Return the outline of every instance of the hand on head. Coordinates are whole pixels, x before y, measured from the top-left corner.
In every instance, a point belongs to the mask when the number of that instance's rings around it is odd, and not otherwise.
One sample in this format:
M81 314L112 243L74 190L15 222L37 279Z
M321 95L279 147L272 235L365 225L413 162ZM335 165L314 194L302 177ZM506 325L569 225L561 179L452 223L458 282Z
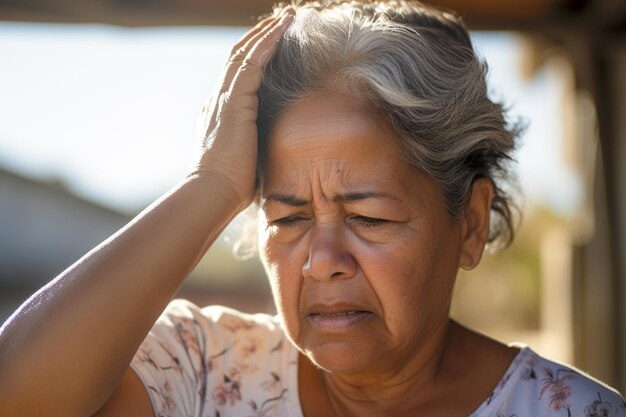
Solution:
M223 182L228 195L235 199L238 206L245 208L252 200L254 194L257 151L257 127L256 123L258 106L257 91L261 83L263 66L268 62L293 18L294 10L290 7L286 7L278 15L264 19L246 33L240 41L235 44L231 51L230 57L223 70L214 92L203 109L201 130L203 138L198 160L191 175L205 173L209 173Z

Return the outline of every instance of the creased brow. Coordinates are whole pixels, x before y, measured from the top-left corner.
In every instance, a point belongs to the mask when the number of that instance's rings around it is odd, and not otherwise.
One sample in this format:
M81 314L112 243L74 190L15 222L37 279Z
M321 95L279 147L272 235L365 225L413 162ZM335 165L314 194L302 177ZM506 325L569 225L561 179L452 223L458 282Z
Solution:
M271 194L263 199L262 206L264 206L272 202L276 202L295 207L301 207L307 205L309 201L298 198L292 195L282 194Z
M373 198L392 200L396 201L400 199L392 195L384 193L378 192L351 192L353 193L338 194L333 197L333 201L340 203L348 203Z
M369 191L370 192L353 192L334 195L332 200L336 203L348 203L374 198L398 201L399 199L392 195L385 193ZM310 203L310 201L302 199L292 195L284 194L271 194L263 199L262 207L273 202L281 203L293 207L301 207Z

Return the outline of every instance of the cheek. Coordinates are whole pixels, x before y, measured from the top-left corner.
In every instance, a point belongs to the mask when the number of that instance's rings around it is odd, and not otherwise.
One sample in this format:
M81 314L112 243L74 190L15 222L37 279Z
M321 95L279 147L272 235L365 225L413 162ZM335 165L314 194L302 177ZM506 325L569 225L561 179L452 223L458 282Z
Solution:
M382 307L386 323L392 333L401 332L403 328L408 327L413 329L423 327L427 321L436 318L446 318L454 280L456 275L456 269L450 267L452 263L446 250L429 239L429 245L414 237L406 240L398 239L393 244L383 245L371 245L362 249L359 262Z
M298 308L299 294L301 286L301 264L299 268L297 261L285 247L276 243L272 238L268 239L259 234L259 242L260 256L269 280L276 308L284 324L285 329L290 339L296 340L299 332L299 312Z

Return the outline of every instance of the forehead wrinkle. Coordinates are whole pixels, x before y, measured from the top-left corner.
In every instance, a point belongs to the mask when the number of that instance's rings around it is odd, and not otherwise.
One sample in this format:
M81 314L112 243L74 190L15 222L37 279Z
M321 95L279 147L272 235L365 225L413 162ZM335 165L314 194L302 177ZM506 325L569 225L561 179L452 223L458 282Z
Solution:
M307 173L300 170L304 166L300 165L290 172L289 179L278 186L278 190L269 194L261 200L261 206L265 208L268 204L277 203L281 203L291 207L301 207L313 204L322 204L330 199L324 197L326 194L324 188L332 185L333 180L329 177L335 169L335 165L340 161L334 160L326 160L315 156L308 161L310 168ZM327 182L322 178L327 178ZM311 198L307 197L311 194Z
M370 199L382 199L396 201L401 201L399 198L389 194L372 191L359 191L355 192L351 192L335 194L332 198L333 203L344 204ZM299 207L306 206L312 202L309 200L303 199L291 194L273 193L263 199L262 206L263 207L270 203L279 203L294 207Z
M279 193L273 193L263 198L262 207L264 207L269 203L281 203L289 206L296 207L301 207L306 205L310 203L310 201L303 199L299 198L295 195Z
M369 199L378 199L397 202L403 200L392 194L383 191L379 191L381 184L372 184L368 181L364 184L358 179L353 178L349 169L343 169L343 164L338 160L332 160L327 162L321 170L313 164L313 169L309 176L309 182L307 186L311 191L317 206L326 205L329 201L336 204L348 204ZM274 203L280 203L292 207L300 207L311 205L314 201L304 197L298 192L298 188L294 188L293 183L289 190L273 192L262 199L261 207ZM299 173L294 173L294 177L300 177ZM335 193L331 192L334 187Z
M400 199L390 194L380 192L372 191L355 191L357 192L352 192L337 194L333 195L333 201L339 203L348 203L360 201L373 198L380 199L390 200L395 201L400 201Z
M310 176L310 182L313 205L317 207L323 207L327 205L328 199L326 196L326 190L324 189L324 185L332 187L332 174L335 170L334 166L338 161L329 160L321 161L321 158L317 164L312 161L313 169ZM325 183L322 178L323 174L327 176L327 180Z

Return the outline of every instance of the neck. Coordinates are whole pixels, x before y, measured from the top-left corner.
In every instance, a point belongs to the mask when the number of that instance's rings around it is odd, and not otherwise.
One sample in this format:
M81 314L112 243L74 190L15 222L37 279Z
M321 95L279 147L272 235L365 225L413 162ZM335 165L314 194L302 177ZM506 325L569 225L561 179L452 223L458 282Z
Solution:
M381 365L370 371L356 374L333 374L314 367L307 358L302 358L300 369L307 381L307 393L301 393L304 410L310 410L305 402L306 395L313 393L316 410L312 412L307 412L305 416L370 416L391 415L398 416L427 414L442 396L445 389L454 379L458 371L456 358L462 357L462 328L454 322L448 322L429 338L427 343L415 352L410 361L399 366L384 368L385 358L381 358ZM320 404L324 404L328 409L320 409Z

